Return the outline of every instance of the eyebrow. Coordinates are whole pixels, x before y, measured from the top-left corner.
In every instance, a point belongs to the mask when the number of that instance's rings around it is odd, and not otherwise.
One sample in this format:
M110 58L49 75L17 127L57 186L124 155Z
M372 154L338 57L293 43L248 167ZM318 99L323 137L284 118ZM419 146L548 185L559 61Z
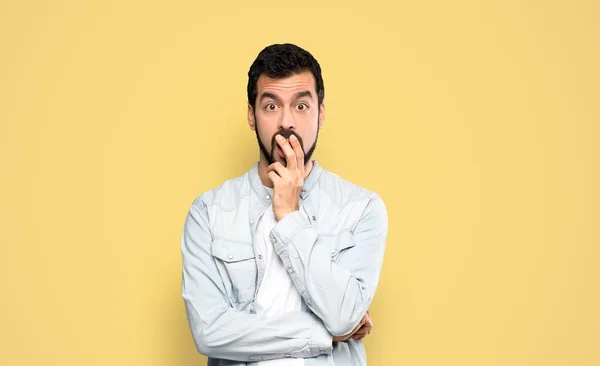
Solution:
M299 99L304 97L308 97L312 99L312 95L311 91L307 91L309 90L305 91L299 92L296 94L296 99Z
M260 98L259 102L266 98L269 98L279 102L281 101L279 97L275 94L270 92L263 92L260 97ZM312 95L311 91L307 90L308 91L304 91L296 93L295 98L295 99L299 99L304 97L308 97L312 99Z
M278 96L272 93L268 92L263 92L261 95L259 102L266 98L269 98L279 102L280 100Z

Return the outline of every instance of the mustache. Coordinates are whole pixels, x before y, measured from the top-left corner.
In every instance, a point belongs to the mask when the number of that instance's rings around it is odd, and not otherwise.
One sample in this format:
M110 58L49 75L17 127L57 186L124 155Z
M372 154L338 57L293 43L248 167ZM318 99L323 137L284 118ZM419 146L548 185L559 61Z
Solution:
M277 135L281 135L282 136L287 140L293 135L297 138L300 144L302 151L305 152L302 138L296 133L292 130L287 129L289 130L282 130L275 133L272 137L271 143L272 151L279 145L276 141L276 139L275 139Z

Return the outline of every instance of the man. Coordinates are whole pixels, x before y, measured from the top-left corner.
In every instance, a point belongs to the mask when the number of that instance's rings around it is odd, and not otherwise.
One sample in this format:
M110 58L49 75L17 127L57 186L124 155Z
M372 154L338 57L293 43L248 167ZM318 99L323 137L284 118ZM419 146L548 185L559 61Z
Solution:
M388 226L386 206L378 195L355 185L324 169L310 157L315 149L319 130L324 124L324 87L319 64L310 53L292 44L268 46L261 51L248 72L248 124L256 134L260 152L259 162L246 173L200 195L192 204L185 222L181 245L183 260L182 294L192 335L199 352L209 357L208 365L302 366L307 365L366 365L366 356L361 339L370 331L372 324L368 310L376 290L383 258Z

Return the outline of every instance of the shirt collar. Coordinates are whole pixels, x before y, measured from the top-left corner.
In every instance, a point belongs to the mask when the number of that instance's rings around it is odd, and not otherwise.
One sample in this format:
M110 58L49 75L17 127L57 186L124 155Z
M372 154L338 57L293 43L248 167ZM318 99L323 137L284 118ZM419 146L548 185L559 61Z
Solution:
M253 165L248 174L252 188L263 203L270 204L271 198L270 192L264 187L258 173L258 162ZM310 173L305 179L302 191L300 195L300 199L304 200L308 197L311 191L317 184L323 169L317 162L316 160L313 160L313 165Z

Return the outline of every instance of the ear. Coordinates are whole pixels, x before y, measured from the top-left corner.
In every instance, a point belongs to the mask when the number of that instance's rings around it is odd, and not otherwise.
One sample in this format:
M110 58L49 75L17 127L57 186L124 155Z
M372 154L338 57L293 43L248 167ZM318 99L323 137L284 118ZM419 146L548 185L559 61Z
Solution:
M248 103L248 123L251 129L252 130L254 131L256 127L256 122L254 116L254 110L252 106Z
M325 106L324 102L320 104L319 110L318 125L319 129L322 128L325 122Z

